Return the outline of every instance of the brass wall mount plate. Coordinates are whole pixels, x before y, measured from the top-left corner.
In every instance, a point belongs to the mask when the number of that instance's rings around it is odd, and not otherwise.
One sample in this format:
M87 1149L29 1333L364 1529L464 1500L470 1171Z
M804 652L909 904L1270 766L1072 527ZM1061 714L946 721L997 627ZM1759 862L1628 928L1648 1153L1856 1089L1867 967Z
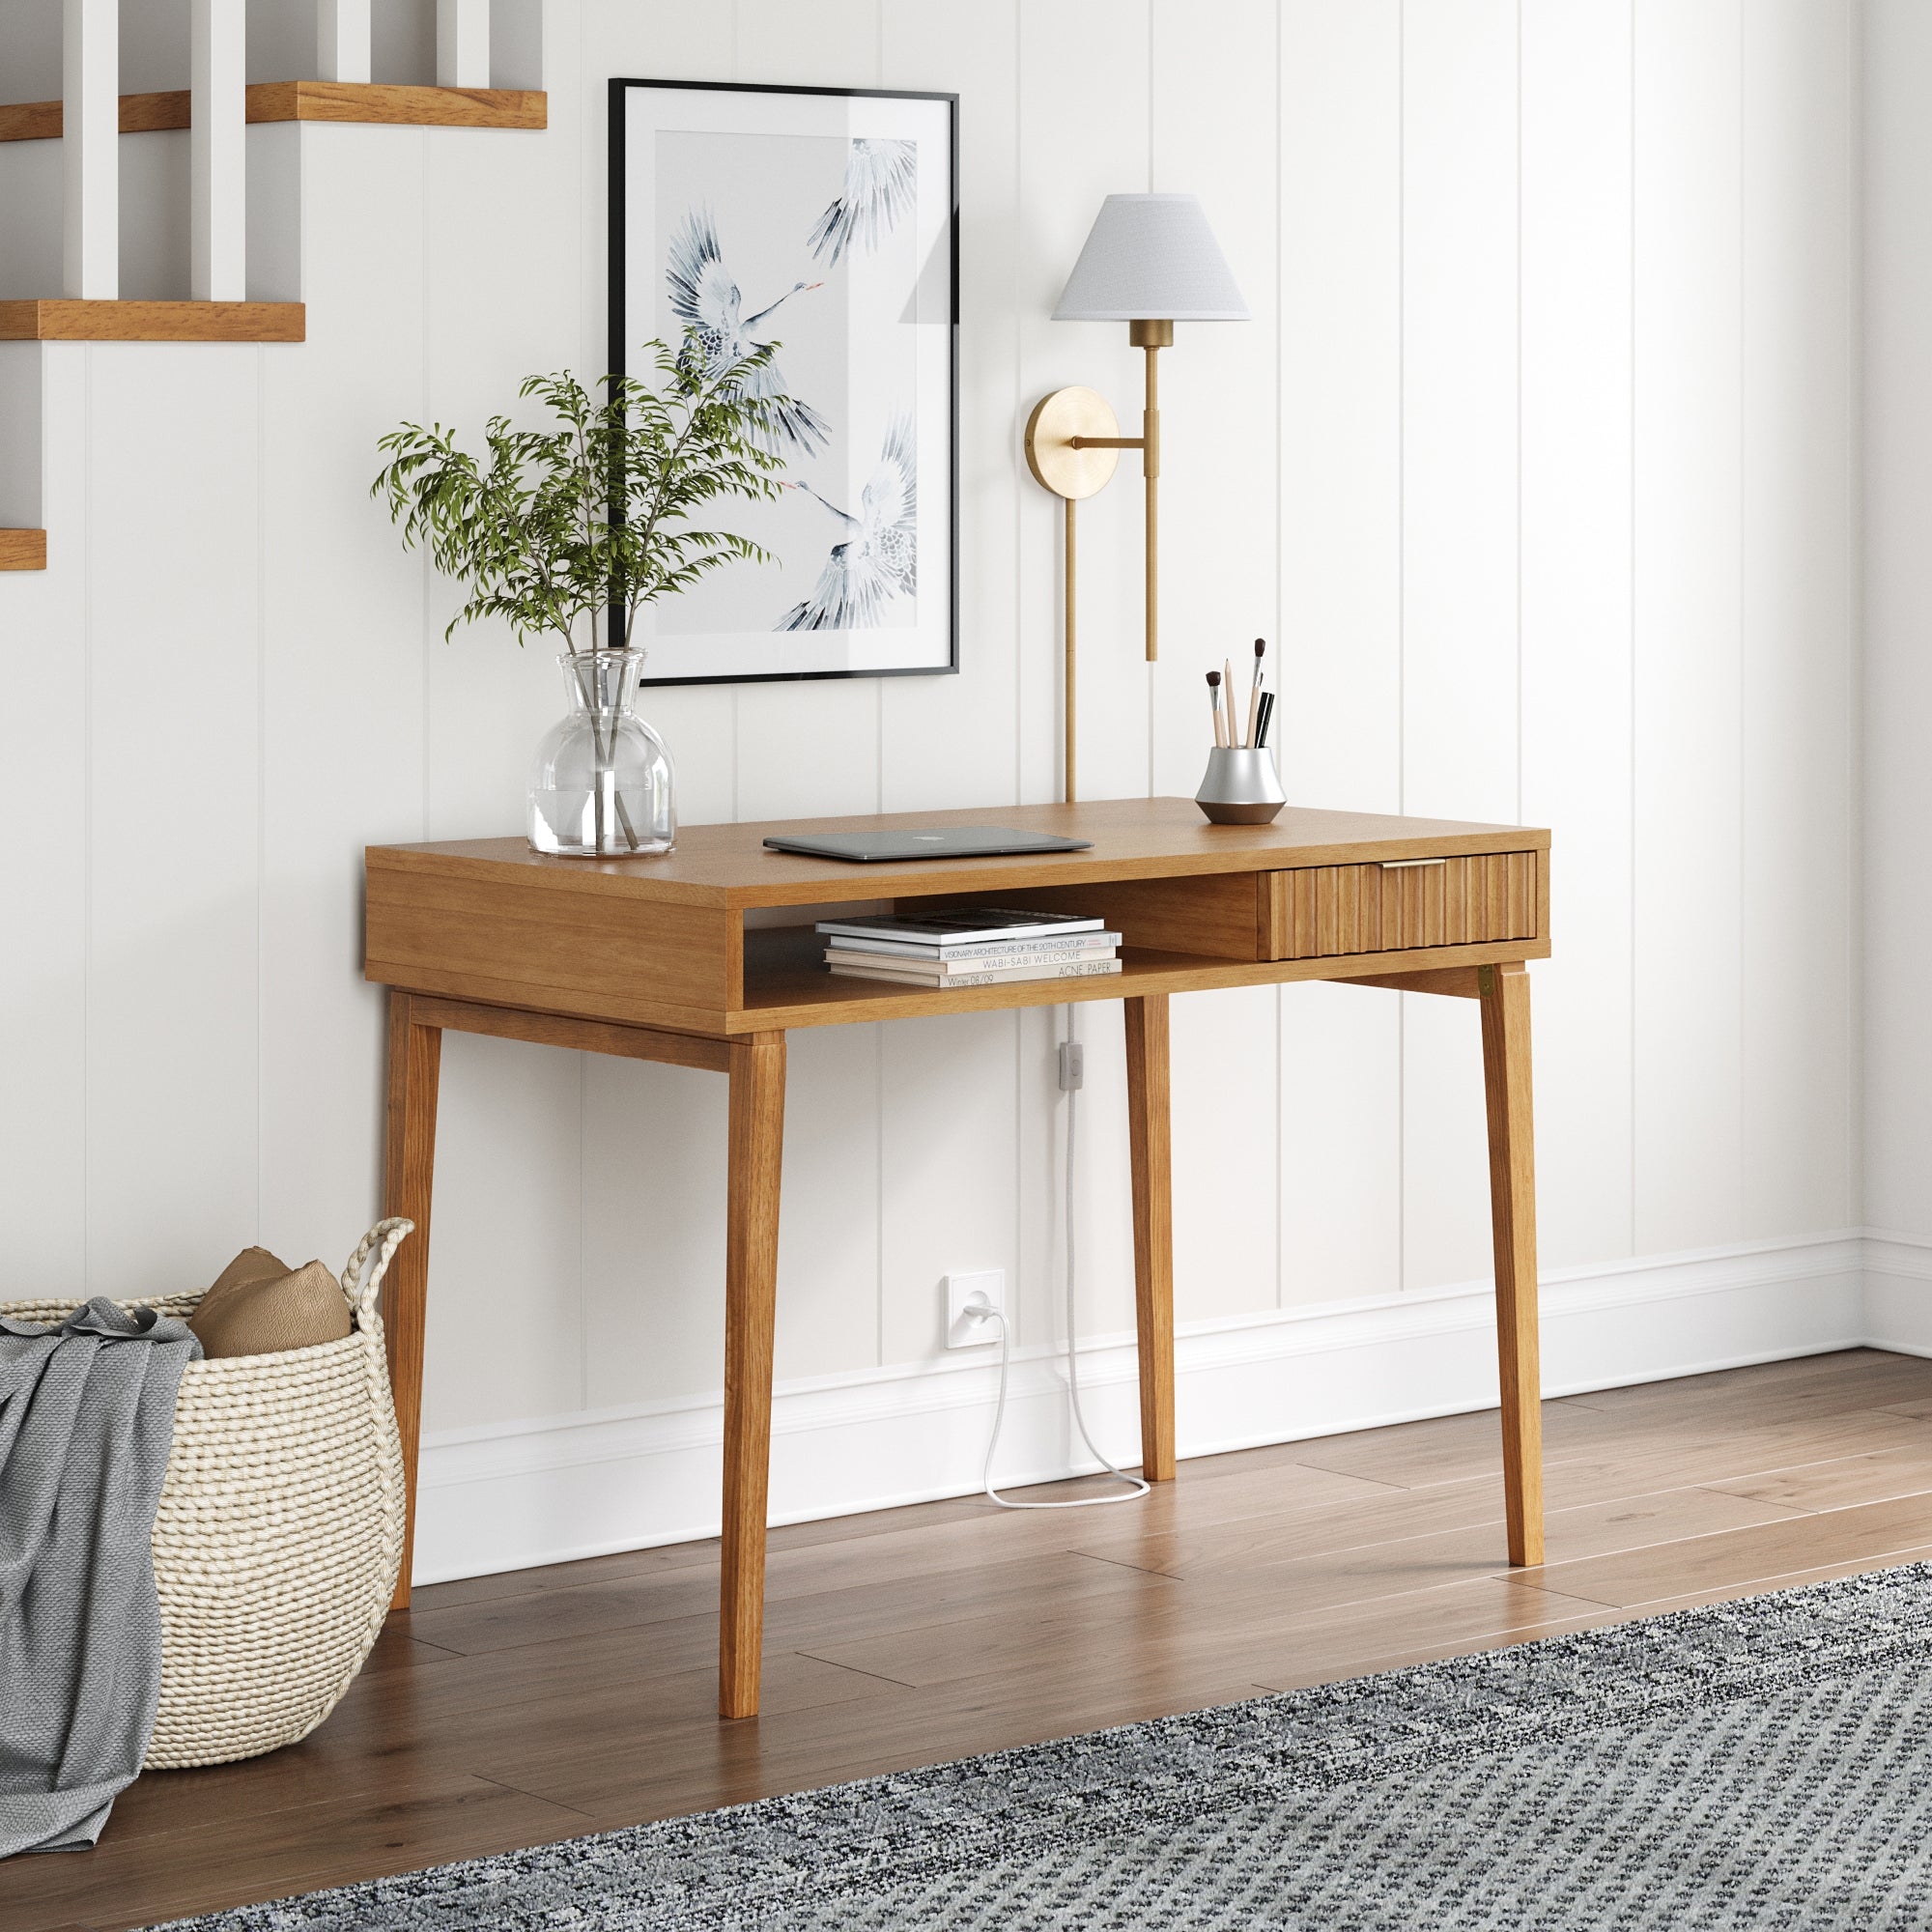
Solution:
M1042 398L1029 416L1025 437L1025 453L1032 474L1047 491L1073 501L1093 496L1112 480L1122 453L1118 448L1075 448L1074 437L1117 438L1121 434L1118 419L1105 398L1091 388L1076 385L1060 389Z

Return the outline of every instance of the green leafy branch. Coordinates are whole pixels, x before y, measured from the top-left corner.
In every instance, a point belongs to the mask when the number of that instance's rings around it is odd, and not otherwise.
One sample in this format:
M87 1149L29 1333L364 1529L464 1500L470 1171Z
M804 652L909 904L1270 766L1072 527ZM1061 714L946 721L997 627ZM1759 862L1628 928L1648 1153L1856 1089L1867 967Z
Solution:
M598 648L602 613L621 609L626 639L641 606L690 587L725 563L771 561L769 553L742 534L693 526L694 515L720 498L777 499L783 459L775 453L777 413L785 402L765 378L776 343L714 368L689 335L682 355L649 342L661 383L658 388L632 377L610 377L600 403L569 372L526 378L518 395L546 404L557 427L521 431L497 415L485 426L486 461L457 446L453 431L407 423L379 441L389 460L371 487L412 549L422 545L439 570L466 586L469 598L445 630L492 615L507 620L520 639L554 631L576 652L580 620L589 617L589 650Z

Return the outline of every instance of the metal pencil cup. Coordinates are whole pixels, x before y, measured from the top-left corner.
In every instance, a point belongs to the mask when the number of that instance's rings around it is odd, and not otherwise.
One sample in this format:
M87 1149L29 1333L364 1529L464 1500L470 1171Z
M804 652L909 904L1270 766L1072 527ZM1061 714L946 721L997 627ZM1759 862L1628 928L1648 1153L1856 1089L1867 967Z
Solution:
M1216 748L1209 750L1207 771L1195 800L1209 821L1221 824L1264 824L1272 821L1286 803L1270 749Z

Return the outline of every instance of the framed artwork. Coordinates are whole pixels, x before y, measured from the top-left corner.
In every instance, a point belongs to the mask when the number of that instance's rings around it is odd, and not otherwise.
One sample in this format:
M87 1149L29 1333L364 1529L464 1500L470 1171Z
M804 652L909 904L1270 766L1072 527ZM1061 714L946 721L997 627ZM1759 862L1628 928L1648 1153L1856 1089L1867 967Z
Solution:
M610 82L610 367L649 378L645 343L661 341L724 361L775 344L763 379L780 397L768 445L785 461L777 502L721 501L716 520L770 552L770 563L735 562L640 612L630 641L647 651L646 684L950 672L957 669L956 96L616 79Z

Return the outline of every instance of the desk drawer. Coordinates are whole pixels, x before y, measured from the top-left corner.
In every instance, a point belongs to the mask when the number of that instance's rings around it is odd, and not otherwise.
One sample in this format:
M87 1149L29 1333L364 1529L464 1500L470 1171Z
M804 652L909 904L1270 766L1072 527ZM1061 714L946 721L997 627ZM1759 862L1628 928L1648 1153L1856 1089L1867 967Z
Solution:
M1268 874L1271 956L1277 959L1304 959L1538 937L1538 853L1525 851L1405 864L1367 864L1282 870Z

